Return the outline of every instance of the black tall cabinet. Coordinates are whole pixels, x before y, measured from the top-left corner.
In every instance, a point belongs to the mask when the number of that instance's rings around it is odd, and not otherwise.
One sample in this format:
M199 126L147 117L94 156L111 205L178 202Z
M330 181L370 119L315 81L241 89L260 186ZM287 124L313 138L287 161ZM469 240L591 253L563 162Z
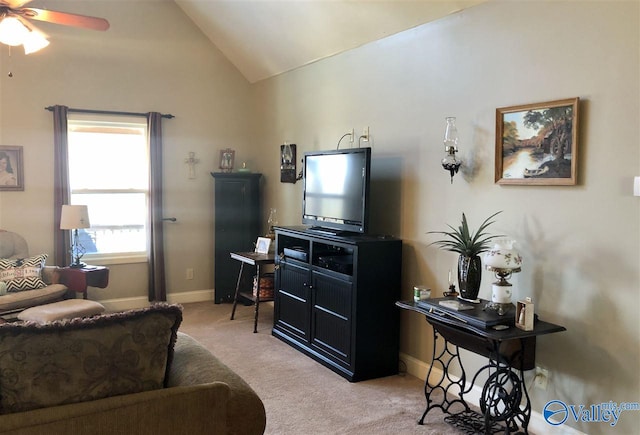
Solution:
M215 303L232 302L235 290L239 267L238 262L230 259L230 251L254 251L256 239L261 233L261 198L260 187L261 173L211 173L215 181L215 237L214 262L215 278L214 282L215 296Z

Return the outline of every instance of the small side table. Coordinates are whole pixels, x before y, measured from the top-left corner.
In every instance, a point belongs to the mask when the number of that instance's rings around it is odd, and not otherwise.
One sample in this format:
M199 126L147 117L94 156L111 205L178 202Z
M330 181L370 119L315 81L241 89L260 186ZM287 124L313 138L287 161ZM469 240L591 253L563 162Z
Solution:
M69 290L74 292L83 293L83 299L87 299L87 288L90 287L106 288L108 286L109 278L109 268L102 266L93 266L87 265L81 268L76 268L68 267L60 268L60 277L61 283L68 287Z
M256 273L259 284L262 276L261 265L275 264L275 254L271 253L265 254L253 252L230 252L231 258L240 261L241 263L240 269L236 285L235 293L232 311L230 320L234 319L235 312L239 294L255 303L254 333L257 333L257 327L260 302L270 301L274 298L260 298L260 293L259 288L255 297L252 292L241 292L239 288L242 278L244 265L248 264L256 267Z
M472 325L486 316L482 308L488 301L482 301L471 311L454 311L439 305L439 301L452 298L435 298L418 303L411 301L398 301L395 306L422 314L433 328L433 345L432 362L426 377L424 390L427 406L418 423L422 425L427 414L434 409L440 409L446 416L444 420L468 433L494 434L499 433L528 433L528 426L531 416L531 403L524 379L524 370L535 368L536 337L567 330L562 326L537 320L532 331L525 331L512 326L502 330L481 327ZM467 387L465 370L460 357L459 347L488 358L488 363L477 371ZM463 396L470 392L478 377L482 373L488 376L483 386L480 402L480 415L472 410ZM452 379L448 370L452 365L462 371L457 381ZM433 370L442 370L435 384L429 379ZM444 346L435 346L439 336L444 340ZM510 313L504 316L505 323L514 314Z

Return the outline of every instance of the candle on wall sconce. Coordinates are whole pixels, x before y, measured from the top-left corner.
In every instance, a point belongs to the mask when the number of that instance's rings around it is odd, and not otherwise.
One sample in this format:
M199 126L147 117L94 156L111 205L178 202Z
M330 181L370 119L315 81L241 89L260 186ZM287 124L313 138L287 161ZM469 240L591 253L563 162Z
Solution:
M296 144L290 144L285 141L280 147L280 155L281 177L281 182L286 183L294 183L297 181L296 174Z
M446 126L444 138L445 156L441 162L442 165L445 170L449 171L451 179L451 185L453 182L453 178L460 168L462 162L459 158L455 158L458 151L458 134L456 124L456 117L446 117Z

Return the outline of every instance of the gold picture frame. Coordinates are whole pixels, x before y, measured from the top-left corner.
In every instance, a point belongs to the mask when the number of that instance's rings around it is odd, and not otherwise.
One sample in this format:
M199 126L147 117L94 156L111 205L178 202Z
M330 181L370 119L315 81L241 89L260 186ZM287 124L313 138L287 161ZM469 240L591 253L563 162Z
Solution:
M227 148L220 151L220 163L219 168L221 172L225 172L229 173L233 171L234 165L235 156L235 152L232 148Z
M24 176L23 153L23 146L0 146L0 191L24 191Z
M507 185L576 185L577 181L579 97L561 100L500 108L496 110L495 183Z

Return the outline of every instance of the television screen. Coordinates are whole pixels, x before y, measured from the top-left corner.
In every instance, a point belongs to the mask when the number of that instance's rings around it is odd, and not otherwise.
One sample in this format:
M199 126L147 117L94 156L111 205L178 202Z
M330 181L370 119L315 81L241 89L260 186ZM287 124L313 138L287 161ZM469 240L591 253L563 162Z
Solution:
M367 231L368 219L370 172L370 162L371 148L353 148L351 149L311 152L305 153L305 179L303 201L303 224L341 231L363 233Z

